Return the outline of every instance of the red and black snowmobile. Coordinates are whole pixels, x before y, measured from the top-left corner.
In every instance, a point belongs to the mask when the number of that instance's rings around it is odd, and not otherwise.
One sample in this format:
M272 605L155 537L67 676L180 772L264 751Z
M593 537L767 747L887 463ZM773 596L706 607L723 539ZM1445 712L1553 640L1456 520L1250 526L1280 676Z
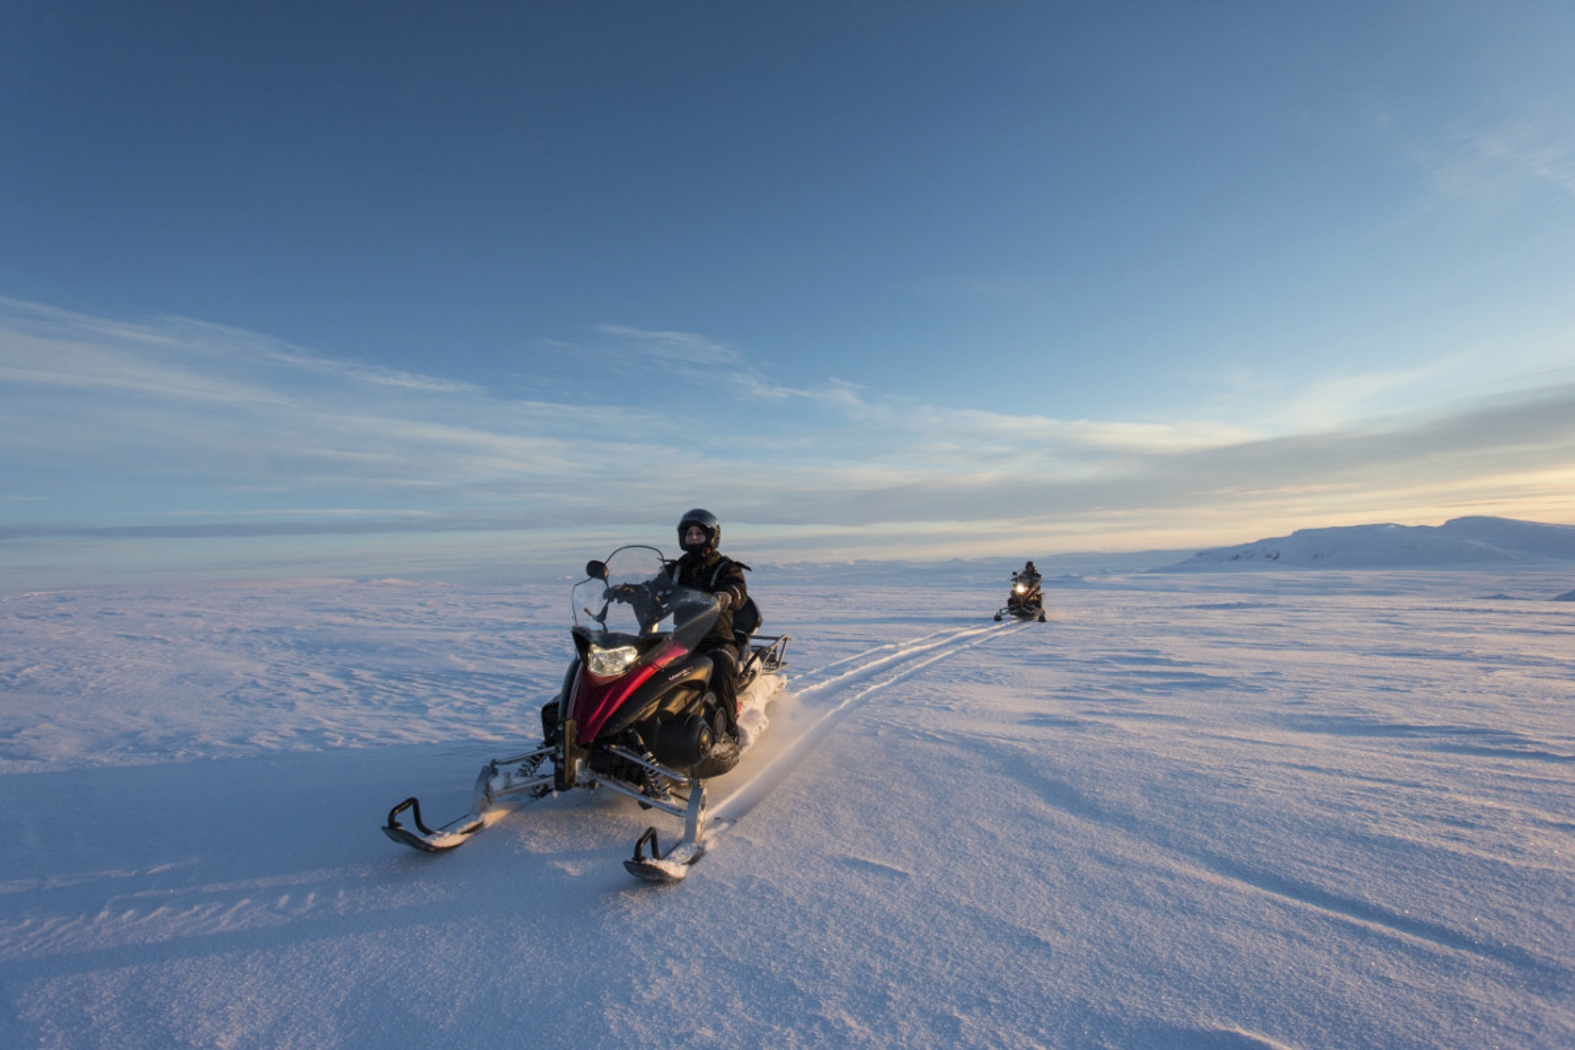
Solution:
M698 650L720 613L713 595L674 583L671 563L653 546L626 546L587 566L587 578L572 588L574 658L566 672L560 694L541 709L543 741L536 749L484 765L476 782L470 812L434 830L423 824L417 799L408 799L392 809L383 831L397 842L426 851L450 850L487 825L486 815L502 799L532 800L577 787L606 787L685 821L681 840L662 854L654 826L641 835L626 868L652 881L671 881L702 854L706 801L703 780L728 772L739 761L741 740L737 711L727 709L713 688L714 658ZM784 673L787 636L751 638L761 623L752 598L734 614L735 641L740 654L736 695L742 698L766 678ZM403 826L398 817L408 810L415 828Z

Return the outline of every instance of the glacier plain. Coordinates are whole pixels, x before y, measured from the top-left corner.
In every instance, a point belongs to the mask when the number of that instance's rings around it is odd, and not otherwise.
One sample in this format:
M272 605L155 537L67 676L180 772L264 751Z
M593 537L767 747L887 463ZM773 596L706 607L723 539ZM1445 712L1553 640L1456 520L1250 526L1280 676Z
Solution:
M977 567L760 569L750 581L772 632L791 633L789 683L767 710L772 724L738 769L710 787L737 820L685 883L663 888L635 883L619 865L651 816L609 792L576 792L515 812L452 855L402 851L376 830L391 804L417 793L432 820L461 813L478 766L533 739L537 707L556 691L568 656L567 581L513 586L380 580L176 585L0 594L0 1040L6 1047L413 1047L486 1045L708 1047L1404 1048L1575 1047L1575 603L1550 601L1575 585L1575 569L1545 565L1466 569L1067 575L1047 580L1048 624L993 623L1006 577Z

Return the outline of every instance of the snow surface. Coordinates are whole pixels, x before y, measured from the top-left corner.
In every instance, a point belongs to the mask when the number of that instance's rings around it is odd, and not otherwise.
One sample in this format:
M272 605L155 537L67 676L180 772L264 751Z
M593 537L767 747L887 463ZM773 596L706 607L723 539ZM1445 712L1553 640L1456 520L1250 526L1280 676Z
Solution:
M636 883L619 864L652 816L612 792L575 792L511 813L458 852L431 857L397 847L376 830L391 805L414 792L438 821L462 812L481 762L530 743L538 704L556 690L568 654L567 585L512 588L377 580L0 594L0 997L4 1047L849 1047L1426 1048L1575 1047L1575 604L1547 600L1571 587L1572 570L1113 574L1048 580L1049 624L993 623L1005 576L947 572L758 571L751 582L772 630L791 632L789 685L770 707L770 729L711 794L729 827L685 883L663 888Z

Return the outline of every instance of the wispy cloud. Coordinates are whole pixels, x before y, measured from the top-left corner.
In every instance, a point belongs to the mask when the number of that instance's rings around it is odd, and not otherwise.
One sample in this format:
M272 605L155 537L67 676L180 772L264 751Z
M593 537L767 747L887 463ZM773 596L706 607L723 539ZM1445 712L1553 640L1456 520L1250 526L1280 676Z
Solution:
M158 319L140 325L88 317L30 303L0 299L0 316L6 324L5 343L0 358L0 377L11 382L63 388L97 388L205 402L267 402L279 400L279 379L266 377L268 368L341 380L348 384L375 387L397 387L433 393L481 394L480 388L451 380L327 358L281 341L232 328L179 318Z
M1345 427L1376 414L1393 402L1407 400L1406 395L1429 381L1459 370L1469 363L1468 355L1461 353L1412 368L1365 370L1343 369L1338 373L1317 379L1291 394L1288 400L1277 404L1275 410L1287 430L1295 432L1321 432Z
M474 385L336 360L245 333L181 320L113 325L10 302L0 331L4 456L11 470L47 490L47 477L82 478L166 483L175 476L193 479L185 498L201 504L204 486L292 489L341 487L352 500L384 490L426 487L446 489L504 479L558 474L584 465L576 451L585 434L595 434L606 413L572 406L497 402Z
M164 360L137 347L125 348L106 342L87 342L80 333L45 336L13 331L5 333L5 343L0 356L0 379L10 384L83 392L97 391L217 404L277 401L277 396L267 389L230 376L215 375ZM152 344L167 354L170 344Z
M711 504L751 530L754 547L811 554L818 529L828 551L886 540L907 551L978 553L1034 535L1108 546L1172 537L1239 541L1255 522L1294 527L1346 513L1394 516L1449 507L1575 510L1569 478L1575 471L1575 384L1569 378L1410 411L1371 412L1428 371L1333 376L1282 396L1276 428L1205 419L1077 420L930 405L828 381L809 391L782 386L740 349L695 335L608 326L597 335L643 369L642 396L628 400L510 400L471 384L336 360L240 331L176 320L130 324L0 302L0 467L9 483L0 530L0 560L34 556L40 544L215 543L261 536L295 544L302 558L317 539L371 536L390 550L424 535L464 547L457 534L531 531L542 550L619 526L643 533L686 505ZM718 383L736 403L731 413L668 408L662 384Z
M300 350L272 351L270 358L282 365L304 372L315 372L323 375L339 377L362 384L391 387L441 394L482 395L484 390L476 385L414 373L328 359Z
M1575 154L1567 140L1561 141L1553 136L1548 128L1539 122L1528 120L1518 120L1489 129L1463 132L1459 137L1473 157L1481 164L1498 165L1569 195L1575 196Z
M652 331L611 324L596 325L598 333L613 337L629 356L645 358L659 367L676 367L703 372L748 369L744 356L734 348L693 333L674 331Z
M1429 175L1440 202L1474 199L1496 208L1523 197L1528 191L1552 192L1560 201L1575 195L1575 144L1568 129L1561 131L1537 120L1517 119L1496 124L1460 127L1440 145L1415 152L1415 159Z
M645 330L622 325L600 324L594 331L607 338L589 348L581 348L645 370L675 375L688 382L721 388L754 400L781 402L797 400L850 408L859 404L855 386L830 379L816 388L793 388L773 381L764 370L738 348L689 332Z

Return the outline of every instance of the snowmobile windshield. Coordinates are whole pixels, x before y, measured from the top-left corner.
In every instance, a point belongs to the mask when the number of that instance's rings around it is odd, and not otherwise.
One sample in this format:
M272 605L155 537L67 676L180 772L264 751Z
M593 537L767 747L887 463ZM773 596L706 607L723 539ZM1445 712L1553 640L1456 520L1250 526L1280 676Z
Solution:
M717 613L716 599L708 593L675 584L670 577L666 560L657 548L642 546L620 547L604 561L605 576L588 578L575 585L571 593L574 627L582 629L599 644L606 644L618 636L645 638L681 630L700 619Z

